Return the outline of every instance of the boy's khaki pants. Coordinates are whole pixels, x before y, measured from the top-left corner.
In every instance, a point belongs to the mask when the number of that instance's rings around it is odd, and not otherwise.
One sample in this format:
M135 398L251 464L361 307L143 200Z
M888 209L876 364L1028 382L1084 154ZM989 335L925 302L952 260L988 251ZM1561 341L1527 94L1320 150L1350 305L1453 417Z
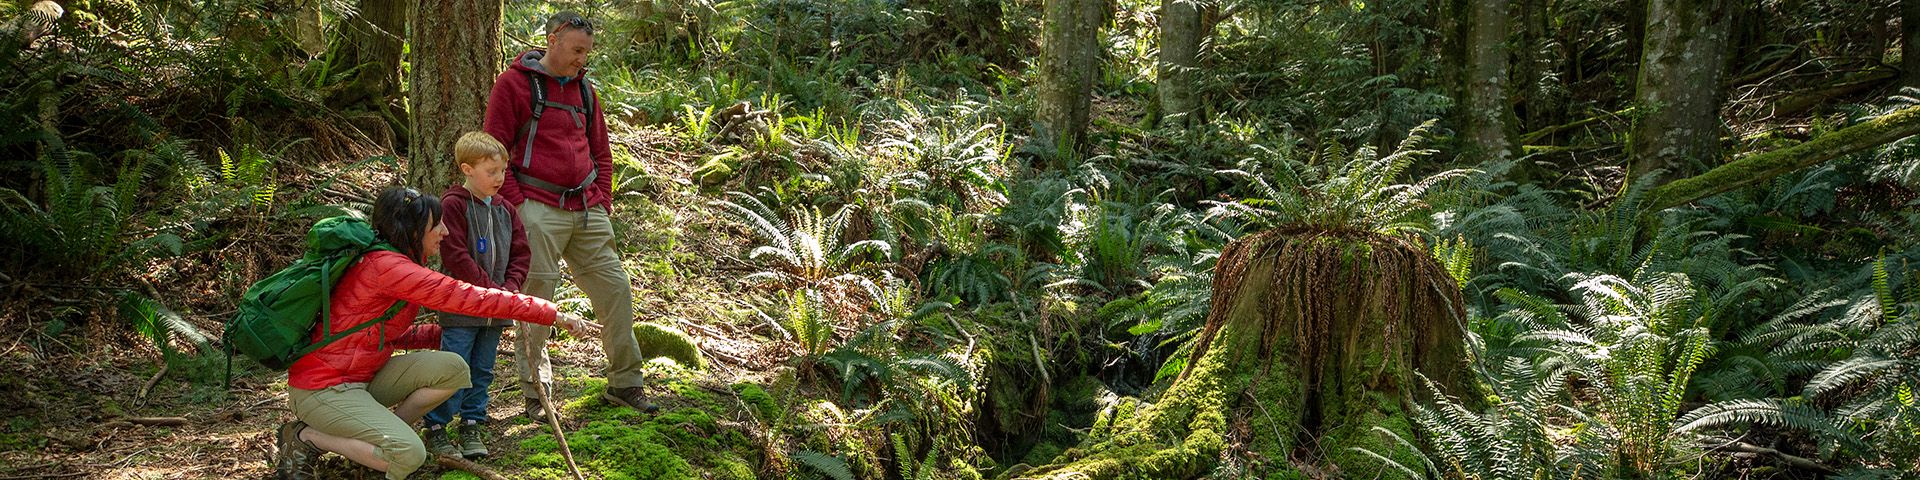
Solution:
M467 363L456 354L442 351L425 351L391 357L370 382L341 384L318 390L307 390L289 387L289 404L296 417L320 432L367 442L378 448L376 455L389 463L385 478L397 480L405 478L426 463L429 455L421 435L388 408L398 404L420 388L455 390L471 387Z
M529 274L521 293L551 300L560 279L559 262L564 260L572 274L573 283L588 297L597 321L603 325L600 341L609 362L605 373L609 388L643 387L642 360L633 331L633 299L630 280L619 259L612 225L603 207L589 207L583 211L567 211L536 201L525 201L518 210L531 252ZM545 347L553 327L516 321L515 349L520 368L517 376L527 398L536 398L539 384L551 382L551 364Z

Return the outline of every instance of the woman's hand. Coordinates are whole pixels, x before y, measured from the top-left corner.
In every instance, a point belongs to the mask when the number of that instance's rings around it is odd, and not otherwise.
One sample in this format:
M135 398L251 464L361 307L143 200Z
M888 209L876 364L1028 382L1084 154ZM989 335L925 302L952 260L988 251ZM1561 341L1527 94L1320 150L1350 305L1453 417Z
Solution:
M592 338L597 338L603 327L599 324L571 314L561 313L556 318L554 326L566 329L572 336L585 339Z

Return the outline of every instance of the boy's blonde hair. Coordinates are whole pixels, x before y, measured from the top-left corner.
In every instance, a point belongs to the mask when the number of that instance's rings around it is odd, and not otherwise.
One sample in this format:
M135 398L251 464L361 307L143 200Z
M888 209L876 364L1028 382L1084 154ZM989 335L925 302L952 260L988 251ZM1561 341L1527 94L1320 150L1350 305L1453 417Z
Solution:
M477 166L488 160L497 160L505 162L507 158L506 147L491 135L484 132L475 131L463 134L457 141L454 147L454 156L457 163Z

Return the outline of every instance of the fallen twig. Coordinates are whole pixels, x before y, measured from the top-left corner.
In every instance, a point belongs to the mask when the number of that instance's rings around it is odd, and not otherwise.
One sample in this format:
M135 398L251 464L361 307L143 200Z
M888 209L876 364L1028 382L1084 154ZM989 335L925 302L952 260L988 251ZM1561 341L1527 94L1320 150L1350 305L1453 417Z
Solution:
M538 390L539 398L547 413L550 424L553 429L563 454L571 471L577 480L585 480L584 476L578 468L563 432L556 408L551 399L549 391L550 387L543 383Z
M145 426L182 426L188 423L187 419L182 417L130 417L126 420L132 423Z
M1791 467L1830 474L1839 473L1835 470L1810 459L1785 453L1772 448L1763 447L1737 440L1721 438L1728 443L1719 447L1739 452L1769 455L1776 457L1783 463Z
M140 402L144 402L150 391L157 383L161 378L165 376L169 369L169 365L163 362L157 373L139 389L136 396L136 400Z
M436 463L444 467L451 468L468 472L487 480L507 480L506 478L481 465L465 459L442 454L436 455Z

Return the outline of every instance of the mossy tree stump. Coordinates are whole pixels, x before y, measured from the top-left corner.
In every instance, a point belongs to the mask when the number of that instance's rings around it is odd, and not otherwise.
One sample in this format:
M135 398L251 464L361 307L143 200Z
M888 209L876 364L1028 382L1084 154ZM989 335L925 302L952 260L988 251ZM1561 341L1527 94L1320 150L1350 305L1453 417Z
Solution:
M1413 441L1407 404L1426 392L1414 372L1421 372L1444 388L1467 378L1462 346L1464 316L1456 283L1435 260L1406 240L1369 232L1284 227L1239 239L1224 250L1216 273L1208 322L1194 345L1187 368L1155 403L1132 413L1118 412L1096 425L1087 441L1044 466L1017 474L1022 479L1193 478L1219 469L1235 477L1261 472L1298 472L1310 477L1396 475L1354 447L1390 456L1405 465L1418 465L1408 450L1374 428L1381 427Z

